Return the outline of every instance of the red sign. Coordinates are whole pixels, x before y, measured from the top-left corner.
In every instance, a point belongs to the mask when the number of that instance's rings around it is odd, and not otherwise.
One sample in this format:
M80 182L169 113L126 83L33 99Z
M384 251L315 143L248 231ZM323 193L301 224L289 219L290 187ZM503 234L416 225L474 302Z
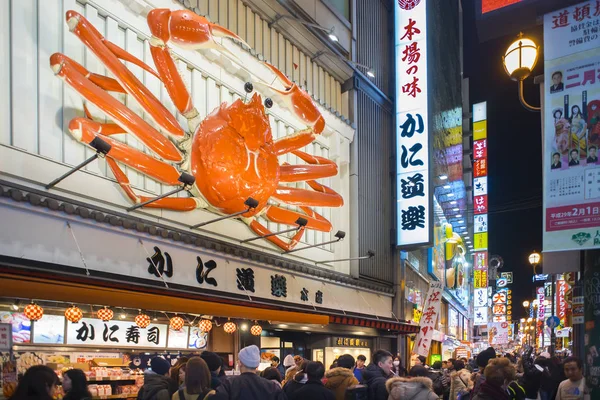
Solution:
M482 0L482 14L483 14L503 8L512 5L516 4L524 0Z
M566 317L567 309L567 302L565 296L569 288L567 283L563 280L559 280L556 285L557 295L557 313L558 318L562 320Z
M474 177L478 177L487 176L487 159L483 159L475 160L474 165Z
M546 209L546 231L555 231L572 229L591 228L596 227L600 225L600 202L594 202L596 203L591 203L568 206L554 207Z
M486 270L488 266L488 259L487 261L488 256L487 252L476 252L474 256L475 256L475 260L474 269L477 270Z
M482 195L480 196L475 196L474 199L474 213L477 214L486 214L488 211L488 206L487 195Z
M475 160L483 159L487 158L487 139L482 139L484 140L480 140L474 141L473 154Z

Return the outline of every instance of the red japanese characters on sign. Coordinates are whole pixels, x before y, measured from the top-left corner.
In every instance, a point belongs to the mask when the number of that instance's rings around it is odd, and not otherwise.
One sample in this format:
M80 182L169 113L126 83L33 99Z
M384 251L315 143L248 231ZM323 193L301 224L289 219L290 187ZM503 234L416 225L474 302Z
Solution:
M562 320L566 317L567 311L568 305L567 307L566 294L567 290L568 292L569 287L566 281L562 280L558 280L556 289L557 291L557 314L558 318Z
M552 15L553 20L552 23L552 29L567 27L572 24L576 25L587 20L591 19L592 16L596 17L600 16L600 0L596 0L595 3L592 2L575 7L575 8L570 16L569 10L565 10L559 11Z
M474 141L473 146L473 158L476 160L482 159L486 159L487 157L487 139L484 139L480 140Z
M480 177L487 176L487 159L483 158L484 159L479 159L474 161L474 169L473 167L474 173L474 177Z
M475 270L483 270L487 269L488 264L487 257L487 252L476 252L474 256L475 260L474 267Z
M488 208L487 195L482 195L480 196L475 196L474 199L474 213L477 214L485 214L488 212Z
M415 345L412 351L415 354L427 356L431 343L433 332L436 327L440 310L443 287L442 282L436 281L432 281L430 284L425 303L422 316L420 320L420 330L415 340Z

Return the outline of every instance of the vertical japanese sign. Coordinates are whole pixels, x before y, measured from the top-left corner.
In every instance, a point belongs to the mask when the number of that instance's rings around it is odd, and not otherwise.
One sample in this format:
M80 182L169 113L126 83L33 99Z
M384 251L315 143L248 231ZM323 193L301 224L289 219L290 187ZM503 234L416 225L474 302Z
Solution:
M545 316L545 288L543 287L538 287L537 290L537 300L538 304L537 313L537 319L543 321Z
M556 314L561 321L562 325L565 326L566 319L567 313L567 307L568 309L566 298L566 293L569 288L569 286L565 280L558 280L557 285L556 292L557 290L556 297L557 304L556 306L557 310L557 314Z
M441 305L441 301L443 288L443 283L438 281L432 281L430 284L423 310L420 322L420 329L415 339L415 344L412 351L415 354L421 355L426 357L428 355L432 340L433 332L436 328Z
M544 132L544 236L543 241L544 251L557 251L594 248L600 246L600 164L598 160L598 150L600 146L600 45L600 0L589 0L576 5L559 9L544 16L545 91L544 114L545 123Z
M0 351L5 352L3 351L10 352L12 349L12 325L5 323L0 323Z
M487 120L487 102L473 104L473 132L474 136L473 147L473 159L474 163L473 186L474 228L474 257L473 280L475 289L482 289L481 293L488 293L488 214L488 180L487 173L488 169ZM478 326L488 324L488 314L493 316L502 308L507 306L504 302L503 306L493 307L490 314L488 310L489 301L478 301L474 306L474 324Z
M397 246L412 246L422 244L430 244L432 240L432 205L430 197L430 150L428 108L427 63L427 49L426 0L407 2L395 2L395 28L396 86L396 115L397 203Z

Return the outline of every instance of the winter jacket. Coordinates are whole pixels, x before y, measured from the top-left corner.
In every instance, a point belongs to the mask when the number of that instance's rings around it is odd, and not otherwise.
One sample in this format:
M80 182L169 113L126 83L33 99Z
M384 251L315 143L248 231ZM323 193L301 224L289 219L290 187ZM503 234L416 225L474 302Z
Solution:
M463 370L453 372L451 375L451 383L449 399L452 400L456 400L457 396L461 390L468 390L472 389L471 373L466 369L461 369Z
M360 383L356 378L353 373L350 369L338 367L330 370L325 373L324 384L326 388L332 391L335 396L335 400L344 400L345 396L346 389L351 386L357 385Z
M288 397L289 400L335 400L334 394L329 390L319 381L309 380L300 388Z
M270 381L259 376L255 373L247 372L237 376L233 377L224 382L221 386L218 387L216 395L211 398L211 400L286 400L286 397L281 388L274 384Z
M211 376L211 388L215 390L222 384L222 380L221 380L216 372L212 371L210 372Z
M291 398L294 393L303 387L307 381L307 379L305 375L301 380L299 380L293 379L289 381L283 386L283 390L287 397Z
M481 385L479 391L471 400L510 400L508 393L501 387L489 384L488 382L484 381Z
M139 400L171 400L172 393L170 392L173 386L172 380L166 376L153 373L149 371L144 374L144 384L138 393L137 398Z
M385 373L381 368L374 364L370 364L363 372L363 378L364 383L368 386L368 400L388 400L388 393L386 387L386 382L388 378Z
M408 378L398 377L389 379L386 383L386 387L389 394L388 400L436 400L440 397L433 392L431 379L424 377L418 377Z

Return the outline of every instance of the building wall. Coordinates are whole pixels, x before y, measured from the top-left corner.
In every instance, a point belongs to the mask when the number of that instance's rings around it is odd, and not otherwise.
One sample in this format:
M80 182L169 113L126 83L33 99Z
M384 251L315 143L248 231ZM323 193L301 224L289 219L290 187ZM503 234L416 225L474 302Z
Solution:
M355 140L352 145L356 163L353 168L357 176L356 184L357 202L359 255L364 255L368 249L375 250L376 258L361 261L359 267L360 276L384 282L393 282L393 269L396 264L395 256L396 252L392 240L395 225L393 169L393 162L395 154L394 125L392 102L389 96L393 84L392 63L393 44L390 29L392 25L393 15L387 1L373 0L357 0L355 3L356 61L374 67L376 77L373 82L355 78L356 100L355 118L357 131Z
M72 118L83 115L83 103L77 93L55 76L49 64L49 55L61 51L94 73L107 74L107 70L91 52L68 29L64 15L67 10L74 10L85 16L108 39L154 67L150 54L148 41L150 36L144 13L154 6L176 8L178 4L167 0L148 1L142 0L13 0L0 3L0 47L4 54L11 55L0 67L0 179L14 180L38 187L44 185L93 154L92 150L75 141L68 133L67 126ZM220 1L197 1L192 8L240 34L253 48L250 52L227 40L222 43L242 61L239 66L215 51L197 52L175 49L179 68L202 118L224 102L230 103L246 96L243 89L245 82L254 78L271 79L261 68L259 60L265 57L296 81L301 82L316 99L328 125L322 135L303 150L308 153L329 158L338 163L339 175L321 181L341 194L347 200L343 207L333 209L316 207L316 211L333 223L333 233L309 231L304 235L303 244L317 244L331 239L336 230L349 231L349 147L355 131L339 115L341 108L341 84L305 56L285 38L238 0ZM92 163L63 182L53 190L67 196L121 210L130 205L118 187L104 160ZM214 218L215 214L202 210L186 213L152 210L145 210L137 214L144 218L178 226L187 226ZM292 114L283 108L283 102L274 98L276 103L269 111L272 132L275 140L306 127ZM240 221L229 220L212 225L201 234L223 238L236 242L255 235ZM130 168L124 169L135 191L148 196L158 195L172 189ZM312 261L349 258L349 244L343 243L301 252L293 256ZM164 88L156 78L134 66L128 65L134 73L185 126L185 119L178 115ZM114 95L145 119L150 119L135 101L121 94ZM128 134L118 137L136 150L149 151L138 140ZM249 246L278 253L282 252L260 239ZM108 121L96 106L87 104L91 114L102 123ZM349 273L349 263L334 263L327 269ZM280 162L302 163L296 156L290 154L280 157ZM261 220L273 232L285 229L282 225ZM289 185L299 188L308 188L305 182ZM262 93L265 98L274 93Z

